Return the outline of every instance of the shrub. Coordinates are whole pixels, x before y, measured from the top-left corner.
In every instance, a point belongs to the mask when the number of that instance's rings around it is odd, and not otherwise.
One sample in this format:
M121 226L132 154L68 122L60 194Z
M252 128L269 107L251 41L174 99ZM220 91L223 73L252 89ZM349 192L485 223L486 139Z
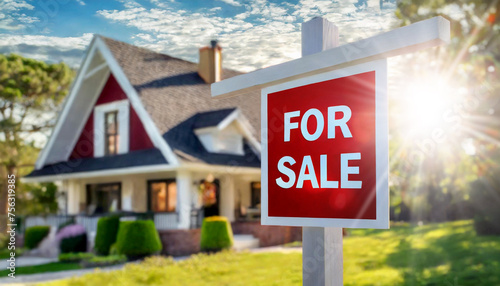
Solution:
M222 249L230 248L233 244L233 235L232 230L227 218L219 216L213 216L204 219L202 225L201 232L200 247L202 251L218 251Z
M50 226L34 226L26 229L25 234L25 245L28 249L32 249L37 247L42 240L49 234L50 230Z
M61 253L70 253L87 252L87 236L84 227L80 225L74 224L62 228L56 236L57 240L60 241L60 249Z
M109 217L103 217L98 220L97 228L97 232L96 234L94 247L97 253L101 255L109 255L111 246L116 242L120 221L119 217L115 216Z
M0 250L8 248L7 247L9 242L10 236L6 235L8 234L0 233Z
M159 253L163 247L153 221L149 220L142 220L137 221L121 221L117 237L116 246L118 253L126 255L130 259L142 258L148 255Z
M83 260L81 263L82 267L103 267L118 264L125 263L127 260L127 256L123 255L110 255L108 256L95 256L90 259L86 260Z
M59 255L59 261L62 262L72 263L73 262L81 262L93 258L95 255L91 253L82 252L80 253L63 253Z

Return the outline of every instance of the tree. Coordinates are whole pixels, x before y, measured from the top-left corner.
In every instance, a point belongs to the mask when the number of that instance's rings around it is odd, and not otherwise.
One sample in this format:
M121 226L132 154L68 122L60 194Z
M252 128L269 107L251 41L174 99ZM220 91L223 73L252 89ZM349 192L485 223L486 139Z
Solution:
M6 180L8 174L15 174L17 184L20 174L19 169L23 167L32 167L39 149L35 145L36 139L49 134L55 122L56 114L59 105L66 94L74 76L74 72L65 63L51 64L11 54L13 55L0 55L0 170L1 176L0 214L6 214L8 189Z
M500 27L500 1L457 0L420 0L414 1L404 0L399 2L396 13L402 26L440 15L451 21L451 41L448 46L421 52L406 59L404 74L405 78L417 78L430 73L435 74L433 81L444 81L453 87L440 96L446 96L450 99L439 112L440 129L429 128L420 133L416 132L393 132L393 139L398 142L398 148L393 148L392 157L396 159L396 173L403 197L411 197L414 203L424 197L424 205L418 207L419 211L425 213L417 219L430 219L445 215L445 219L452 217L461 201L468 200L470 193L469 183L485 175L498 176L498 172L491 169L497 164L500 153L499 145L500 133L499 123L500 115L500 86L499 82L500 38L498 31ZM434 134L444 134L445 139L435 140ZM440 98L434 98L428 105L434 104ZM396 117L401 112L396 104ZM403 121L399 130L405 129ZM421 110L426 116L429 110Z

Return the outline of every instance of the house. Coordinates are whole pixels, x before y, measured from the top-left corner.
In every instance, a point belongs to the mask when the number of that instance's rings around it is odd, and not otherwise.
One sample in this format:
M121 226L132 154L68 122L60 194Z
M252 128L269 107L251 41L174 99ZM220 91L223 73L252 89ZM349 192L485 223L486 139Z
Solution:
M92 232L99 216L118 211L150 215L166 244L172 245L171 237L184 242L188 240L180 234L193 236L191 229L196 231L192 240L195 245L200 216L223 215L233 222L246 222L260 216L260 93L224 99L211 99L210 83L240 74L236 71L222 68L222 49L215 41L199 50L199 64L194 63L97 35L90 44L73 85L60 114L50 139L40 154L34 171L23 179L28 182L58 181L63 194L59 201L61 213L75 217ZM252 226L234 225L235 232L261 233L262 229L257 230L258 223ZM59 216L51 222L60 221Z

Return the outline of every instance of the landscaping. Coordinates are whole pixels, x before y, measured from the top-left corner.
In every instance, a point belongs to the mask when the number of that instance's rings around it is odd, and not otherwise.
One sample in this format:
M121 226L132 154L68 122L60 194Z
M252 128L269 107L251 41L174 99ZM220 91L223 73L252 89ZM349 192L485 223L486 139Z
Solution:
M392 225L391 230L352 230L344 240L344 285L500 285L500 236L477 236L474 230L472 221L456 221L458 222L412 226L405 224ZM302 285L302 265L300 252L282 253L239 253L224 251L213 255L201 254L184 261L174 262L171 258L151 257L138 264L128 264L121 270L110 272L88 274L82 277L42 284L51 286L82 285Z

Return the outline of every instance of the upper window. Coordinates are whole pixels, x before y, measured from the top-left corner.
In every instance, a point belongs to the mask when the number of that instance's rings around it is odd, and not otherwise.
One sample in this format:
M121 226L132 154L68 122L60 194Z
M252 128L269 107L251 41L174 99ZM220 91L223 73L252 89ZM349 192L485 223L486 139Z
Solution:
M115 111L105 113L105 124L104 128L105 132L105 155L113 155L117 154L118 150L119 143L118 122L117 117L118 111Z
M94 157L99 157L127 153L129 150L129 127L130 123L129 114L130 109L128 100L120 100L109 103L97 105L94 110Z

